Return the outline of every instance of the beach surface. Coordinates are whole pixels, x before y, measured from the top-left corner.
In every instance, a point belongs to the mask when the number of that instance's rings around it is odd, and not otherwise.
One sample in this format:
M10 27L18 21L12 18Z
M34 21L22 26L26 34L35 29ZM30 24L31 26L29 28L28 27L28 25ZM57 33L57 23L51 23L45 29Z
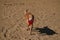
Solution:
M60 0L0 0L0 40L60 40ZM27 26L24 19L23 20L24 15L24 11L27 9L29 9L30 12L34 15L34 19L33 28L32 35L29 35L29 31L26 30Z

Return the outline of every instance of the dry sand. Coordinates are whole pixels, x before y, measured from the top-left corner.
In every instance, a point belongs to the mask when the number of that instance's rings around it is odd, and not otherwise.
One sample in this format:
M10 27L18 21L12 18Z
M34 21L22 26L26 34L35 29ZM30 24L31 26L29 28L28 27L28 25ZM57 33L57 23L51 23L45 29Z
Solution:
M0 0L0 40L60 40L60 0ZM34 35L29 35L29 31L26 31L27 26L24 19L23 20L24 12L26 9L29 9L34 16L35 19L33 27L36 28L36 27L41 28L42 28L46 26L48 26L48 28L49 28L56 32L58 34L50 35L41 34L37 31L33 31L32 33L36 34Z

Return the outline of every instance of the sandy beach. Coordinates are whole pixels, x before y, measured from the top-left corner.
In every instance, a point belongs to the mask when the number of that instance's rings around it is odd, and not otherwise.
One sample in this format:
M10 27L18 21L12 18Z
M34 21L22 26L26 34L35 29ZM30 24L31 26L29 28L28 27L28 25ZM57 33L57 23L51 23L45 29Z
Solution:
M60 0L0 0L0 40L60 40ZM27 26L24 19L23 20L24 15L24 11L27 9L29 9L29 10L34 16L34 21L32 34L34 35L29 35L29 31L26 30Z

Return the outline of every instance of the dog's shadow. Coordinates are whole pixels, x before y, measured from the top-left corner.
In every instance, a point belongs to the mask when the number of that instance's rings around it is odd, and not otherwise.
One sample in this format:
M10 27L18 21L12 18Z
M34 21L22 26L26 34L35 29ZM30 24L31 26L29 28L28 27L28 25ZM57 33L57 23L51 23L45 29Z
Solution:
M39 33L43 34L52 35L56 34L56 32L49 28L48 27L48 26L41 28L37 28L34 30L38 30Z

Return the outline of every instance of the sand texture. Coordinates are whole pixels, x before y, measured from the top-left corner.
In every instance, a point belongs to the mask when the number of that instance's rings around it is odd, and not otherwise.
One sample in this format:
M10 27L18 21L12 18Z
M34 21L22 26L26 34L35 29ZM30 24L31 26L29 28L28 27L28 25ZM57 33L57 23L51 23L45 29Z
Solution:
M60 40L60 0L0 0L0 40ZM23 20L24 15L24 11L27 9L29 9L29 10L34 16L34 21L32 35L29 35L29 31L26 30L27 26L24 19Z

